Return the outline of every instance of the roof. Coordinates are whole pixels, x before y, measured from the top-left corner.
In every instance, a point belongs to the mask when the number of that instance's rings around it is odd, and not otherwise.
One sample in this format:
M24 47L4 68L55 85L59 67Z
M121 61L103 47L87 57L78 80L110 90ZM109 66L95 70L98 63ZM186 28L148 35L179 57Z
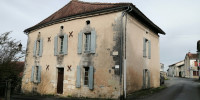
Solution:
M191 53L189 52L185 55L189 57L189 59L198 59L198 54L194 53Z
M144 24L146 25L156 33L164 34L166 33L162 30L151 21L138 9L131 3L93 3L80 1L76 0L73 0L56 12L45 19L32 27L31 27L23 31L27 33L28 33L33 30L37 29L50 25L64 21L69 18L74 17L75 17L92 14L109 11L118 10L125 10L130 7L132 8L132 10L129 14L135 17L139 20Z
M184 60L181 61L177 62L173 64L172 64L168 66L171 67L175 65L179 65L177 66L182 65L184 64Z

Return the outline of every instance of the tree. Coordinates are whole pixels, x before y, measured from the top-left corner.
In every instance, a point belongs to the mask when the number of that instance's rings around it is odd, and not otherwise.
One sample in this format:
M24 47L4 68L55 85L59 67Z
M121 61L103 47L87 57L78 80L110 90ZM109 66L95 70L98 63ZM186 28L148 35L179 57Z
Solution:
M21 77L19 77L20 72L24 71L23 70L23 68L19 67L21 63L18 62L23 59L25 55L25 50L19 50L18 44L19 46L20 42L21 41L16 41L16 40L8 36L13 32L9 31L11 32L6 32L0 35L0 81L5 81L9 79L13 80L12 81L11 84L12 82L12 89L14 89L17 85L21 83Z

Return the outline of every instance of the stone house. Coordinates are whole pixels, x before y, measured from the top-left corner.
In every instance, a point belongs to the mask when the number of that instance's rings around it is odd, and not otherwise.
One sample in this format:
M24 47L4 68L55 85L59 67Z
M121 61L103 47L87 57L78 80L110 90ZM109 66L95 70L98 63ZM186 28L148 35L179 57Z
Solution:
M197 64L198 54L194 53L192 53L188 52L185 57L184 61L184 65L186 74L185 77L190 78L199 78L198 66L197 68L198 65Z
M160 64L159 41L159 34L166 34L162 30L151 21L137 8L131 3L92 3L73 0L62 8L36 25L27 29L24 32L28 35L27 49L27 53L25 61L25 67L22 82L22 89L23 93L28 93L51 94L62 96L87 97L96 98L118 98L121 96L126 96L126 94L131 93L137 90L153 87L158 87L160 84Z
M185 76L184 72L185 74L184 69L184 61L180 61L171 65L169 65L168 74L168 76L172 76L175 77L173 76L178 77L184 77Z

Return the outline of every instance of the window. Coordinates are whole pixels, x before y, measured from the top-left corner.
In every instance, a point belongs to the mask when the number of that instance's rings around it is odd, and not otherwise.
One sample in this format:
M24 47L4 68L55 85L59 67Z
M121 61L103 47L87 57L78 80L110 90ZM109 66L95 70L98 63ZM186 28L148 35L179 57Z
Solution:
M38 83L41 81L41 66L32 66L31 80L31 82Z
M91 48L91 33L85 33L85 50L86 52L90 52Z
M37 50L37 54L39 57L40 49L40 40L37 40L37 46L36 50L37 48L36 52Z
M35 68L35 81L38 81L39 77L38 78L39 71L39 67L37 65Z
M43 42L42 44L43 40L41 39L37 39L34 44L34 47L33 56L40 56L41 58L42 54L42 51L43 47L42 49Z
M149 57L147 58L151 59L151 41L145 38L143 40L143 57L145 58Z
M90 31L92 32L86 33L85 33L81 31L78 36L78 54L81 54L83 50L85 53L95 53L96 51L96 31L94 30Z
M63 44L64 36L60 36L60 54L63 54Z
M84 70L85 68L84 79L84 85L88 85L88 79L89 71L89 67L85 67Z
M66 55L68 50L67 51L68 38L67 34L61 34L63 35L58 35L54 37L54 54L55 56L60 55Z

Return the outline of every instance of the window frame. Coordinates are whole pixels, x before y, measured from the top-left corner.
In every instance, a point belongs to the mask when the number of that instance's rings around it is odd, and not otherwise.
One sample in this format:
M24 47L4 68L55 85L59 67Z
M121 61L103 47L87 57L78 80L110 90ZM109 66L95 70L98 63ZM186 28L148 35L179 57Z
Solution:
M59 48L59 54L64 54L63 48L64 50L64 35L59 35L59 46L58 44Z
M83 85L85 86L89 86L89 67L87 66L88 67L84 67L84 80ZM87 83L87 84L84 83L87 81ZM87 76L86 74L87 71ZM86 77L87 79L86 81Z
M87 33L84 33L85 37L84 48L84 52L86 53L90 53L91 49L91 32Z

